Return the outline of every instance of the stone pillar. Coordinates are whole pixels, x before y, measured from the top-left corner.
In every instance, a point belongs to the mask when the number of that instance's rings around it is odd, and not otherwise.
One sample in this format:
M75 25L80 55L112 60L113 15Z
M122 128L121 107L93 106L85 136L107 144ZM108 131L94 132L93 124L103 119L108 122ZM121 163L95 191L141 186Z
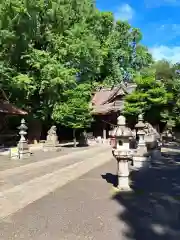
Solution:
M138 145L137 144L137 149L134 153L133 158L133 165L135 169L138 169L142 167L148 167L150 163L149 160L150 160L146 145L145 138L145 133L144 129L145 125L143 122L143 116L140 114L138 117L138 122L135 126L137 130L137 134L139 138Z
M103 139L106 140L106 130L107 129L103 128Z
M107 123L103 122L103 142L106 142L106 138L107 134L106 129L106 124Z
M23 118L21 121L21 124L19 128L20 132L19 131L20 137L20 139L17 147L18 147L19 158L21 159L24 158L28 158L30 155L29 147L27 141L25 137L27 135L27 131L28 127L26 126L25 121Z

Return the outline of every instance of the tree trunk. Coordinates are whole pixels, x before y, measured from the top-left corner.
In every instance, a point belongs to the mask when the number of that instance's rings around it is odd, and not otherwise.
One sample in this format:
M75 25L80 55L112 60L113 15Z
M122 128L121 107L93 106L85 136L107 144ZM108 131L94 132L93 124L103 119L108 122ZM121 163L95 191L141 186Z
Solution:
M78 146L77 145L76 136L76 129L73 129L73 137L74 147Z

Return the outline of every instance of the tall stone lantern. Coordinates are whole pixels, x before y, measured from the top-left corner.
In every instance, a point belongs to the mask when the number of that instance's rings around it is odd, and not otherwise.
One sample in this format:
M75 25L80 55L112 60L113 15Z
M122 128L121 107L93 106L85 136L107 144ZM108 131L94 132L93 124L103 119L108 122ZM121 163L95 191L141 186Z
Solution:
M133 159L133 166L138 169L142 167L149 166L149 153L148 153L146 144L145 139L145 134L146 134L144 130L145 126L144 122L143 121L143 116L141 113L138 117L138 122L135 126L135 127L137 130L137 134L139 138L139 139L136 151L134 152Z
M19 142L17 147L18 147L19 156L20 160L22 158L26 158L30 156L29 146L28 145L27 141L25 137L27 135L27 131L28 127L27 127L24 119L22 119L21 122L21 124L18 129L20 130L19 132L20 138Z
M111 134L115 139L115 146L113 149L113 156L116 158L117 162L117 166L118 184L118 188L122 190L130 190L129 181L129 161L132 160L132 153L130 149L129 142L130 137L132 137L132 134L131 129L127 128L126 125L126 120L124 116L119 116L117 120L117 127L113 130Z

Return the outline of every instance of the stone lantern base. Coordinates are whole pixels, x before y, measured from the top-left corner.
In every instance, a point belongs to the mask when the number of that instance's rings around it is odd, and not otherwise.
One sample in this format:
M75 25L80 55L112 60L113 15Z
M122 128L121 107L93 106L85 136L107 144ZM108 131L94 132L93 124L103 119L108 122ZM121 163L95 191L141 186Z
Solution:
M28 147L27 141L20 141L18 144L18 151L19 159L27 158L30 157L31 154L29 150L29 145Z
M148 154L144 156L141 156L137 154L136 153L133 157L133 167L136 169L144 168L148 168L150 165L150 156Z
M118 163L118 173L117 171L118 179L118 186L119 190L126 191L130 191L131 189L129 183L129 159L123 159L121 155L121 159L117 159Z
M148 168L150 165L150 156L149 152L148 152L145 144L143 145L139 145L139 146L135 152L134 151L133 158L133 166L135 170L137 170L141 168Z
M60 151L61 150L61 146L60 146L59 142L47 141L46 141L43 146L43 150L44 152L51 151Z

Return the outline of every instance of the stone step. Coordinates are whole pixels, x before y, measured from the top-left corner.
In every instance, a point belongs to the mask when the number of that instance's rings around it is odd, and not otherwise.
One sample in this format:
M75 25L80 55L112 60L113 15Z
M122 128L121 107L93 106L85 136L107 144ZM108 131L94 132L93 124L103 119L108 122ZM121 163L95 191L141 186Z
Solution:
M23 183L14 187L1 192L0 195L0 217L1 219L7 216L12 214L37 200L61 187L70 182L83 175L91 170L104 164L112 159L112 155L108 148L105 149L101 149L101 151L93 156L86 157L86 159L81 158L81 160L68 166L64 167L53 172L33 179L29 181Z
M103 146L99 147L100 146L91 148L84 150L83 150L62 156L50 159L25 165L11 169L6 170L0 172L0 191L2 191L6 190L30 180L34 178L42 176L48 173L52 173L52 172L65 167L69 165L71 165L82 160L97 154L100 152L104 151L107 147Z

